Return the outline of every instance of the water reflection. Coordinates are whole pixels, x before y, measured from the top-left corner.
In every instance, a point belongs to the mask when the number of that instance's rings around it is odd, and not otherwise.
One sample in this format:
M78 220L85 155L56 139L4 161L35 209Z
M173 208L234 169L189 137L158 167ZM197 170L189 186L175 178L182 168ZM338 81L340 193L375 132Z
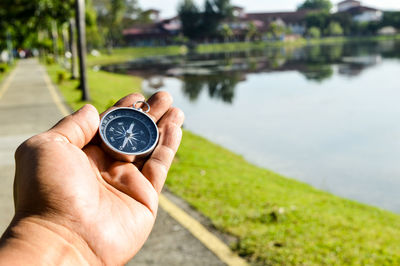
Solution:
M237 72L227 74L225 73L218 75L208 75L204 76L186 75L182 77L183 85L182 91L191 101L195 101L198 97L203 89L205 89L208 91L208 95L212 98L220 99L224 102L228 103L232 103L235 95L235 88L237 84L241 81L241 74Z
M210 97L221 100L226 103L232 103L235 95L235 89L238 84L246 80L248 74L291 71L296 71L300 73L308 80L321 84L334 76L334 66L338 66L338 74L351 78L359 75L364 71L379 64L383 58L400 58L400 42L391 41L384 42L354 43L327 45L315 45L298 48L272 47L268 49L249 51L202 54L191 54L184 56L176 56L152 58L147 58L121 64L105 66L106 71L119 72L135 75L139 75L147 79L150 87L158 89L163 87L163 77L170 76L183 80L182 90L191 102L196 101L202 90L207 90ZM154 82L155 78L159 81Z

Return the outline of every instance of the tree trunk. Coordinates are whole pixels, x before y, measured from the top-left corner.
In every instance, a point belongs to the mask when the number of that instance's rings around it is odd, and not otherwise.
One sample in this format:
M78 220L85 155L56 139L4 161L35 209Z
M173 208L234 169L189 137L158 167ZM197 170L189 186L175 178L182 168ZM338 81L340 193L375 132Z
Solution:
M75 21L72 17L69 21L69 47L71 54L71 79L77 79L78 77L78 66L77 55L76 36L76 26Z
M82 91L82 101L90 101L89 88L88 89L86 70L86 45L85 22L85 0L76 0L76 22L78 34L78 51L80 71L80 87Z
M53 50L54 58L57 63L59 62L58 51L58 37L57 22L54 20L52 20L51 25L52 38L53 44Z

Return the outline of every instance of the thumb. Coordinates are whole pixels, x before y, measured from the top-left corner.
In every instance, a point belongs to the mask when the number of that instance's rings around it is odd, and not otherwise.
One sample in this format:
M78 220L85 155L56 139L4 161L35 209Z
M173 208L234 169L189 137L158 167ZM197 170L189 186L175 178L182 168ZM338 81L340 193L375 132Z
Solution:
M90 142L97 132L100 123L99 118L99 114L97 110L93 105L87 104L80 109L76 112L66 117L60 121L52 128L47 132L54 133L66 138L70 143L76 146L81 149Z

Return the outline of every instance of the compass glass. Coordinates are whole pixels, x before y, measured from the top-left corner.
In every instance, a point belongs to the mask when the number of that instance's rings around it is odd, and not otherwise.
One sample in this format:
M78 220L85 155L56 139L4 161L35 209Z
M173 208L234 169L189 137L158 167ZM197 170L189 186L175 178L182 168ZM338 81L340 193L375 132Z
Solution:
M103 140L107 145L115 151L125 154L132 154L132 155L145 153L151 151L154 147L158 139L158 131L156 126L152 119L142 112L131 108L118 108L106 114L101 122L100 129L100 133Z

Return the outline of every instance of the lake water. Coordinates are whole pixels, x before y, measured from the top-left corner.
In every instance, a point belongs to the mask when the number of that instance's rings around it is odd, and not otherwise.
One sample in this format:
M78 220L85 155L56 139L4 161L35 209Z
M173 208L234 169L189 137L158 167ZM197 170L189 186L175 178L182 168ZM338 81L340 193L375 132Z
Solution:
M150 93L157 89L167 90L173 95L175 106L182 108L187 116L184 127L245 157L248 161L312 185L317 188L348 198L400 213L400 41L378 42L317 46L301 48L277 48L251 52L225 53L162 58L112 66L107 70L145 76L144 90Z

